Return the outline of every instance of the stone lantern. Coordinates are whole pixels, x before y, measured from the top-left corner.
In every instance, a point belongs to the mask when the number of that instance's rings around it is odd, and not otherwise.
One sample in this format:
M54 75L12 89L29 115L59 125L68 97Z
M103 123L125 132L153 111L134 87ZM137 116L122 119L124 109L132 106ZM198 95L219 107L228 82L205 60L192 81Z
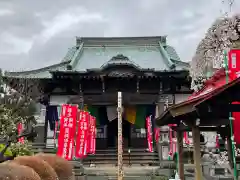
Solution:
M164 126L162 127L161 127L160 131L160 135L159 140L158 147L159 151L158 149L159 157L160 161L163 161L168 160L169 154L169 128L168 126Z

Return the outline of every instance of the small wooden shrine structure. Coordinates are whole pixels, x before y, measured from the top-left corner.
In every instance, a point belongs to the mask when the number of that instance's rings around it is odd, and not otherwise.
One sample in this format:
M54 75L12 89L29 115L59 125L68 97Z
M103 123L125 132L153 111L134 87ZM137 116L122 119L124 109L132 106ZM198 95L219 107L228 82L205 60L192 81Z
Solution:
M167 109L156 121L157 125L161 126L169 124L174 124L178 125L173 129L177 131L178 149L178 167L180 179L184 179L184 166L182 160L183 145L182 142L183 136L183 132L188 131L192 131L194 148L195 176L196 180L202 180L201 158L200 151L200 131L217 131L221 135L223 139L227 138L228 142L228 149L229 159L232 167L233 157L232 152L230 126L230 122L233 118L229 118L230 112L240 112L240 106L237 104L232 104L232 102L240 102L240 77L232 81L226 74L226 69L222 68L215 73L212 78L206 81L204 86L201 90L194 94L186 101L172 106ZM235 124L239 122L236 119Z

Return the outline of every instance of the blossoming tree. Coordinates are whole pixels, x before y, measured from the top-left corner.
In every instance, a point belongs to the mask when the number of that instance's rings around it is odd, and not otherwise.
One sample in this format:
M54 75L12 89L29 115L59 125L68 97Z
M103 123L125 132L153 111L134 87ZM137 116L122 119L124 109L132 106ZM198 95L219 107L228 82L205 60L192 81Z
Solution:
M226 17L217 19L207 31L204 38L202 39L197 47L196 52L193 58L192 57L190 72L192 79L192 89L197 92L203 85L204 81L210 77L216 70L224 66L224 51L232 49L240 49L240 15L235 15L231 17ZM221 152L217 160L217 164L222 164L228 162L227 152ZM240 150L235 148L235 155L239 155Z
M193 58L192 57L190 72L192 79L192 88L196 91L200 89L204 81L210 76L211 76L214 71L222 67L224 60L224 50L228 50L234 48L240 48L240 15L235 15L231 17L220 18L216 20L208 30L204 38L202 39L197 47L196 52Z
M36 123L34 116L35 109L34 102L29 99L25 97L20 96L17 92L11 89L6 88L3 82L2 76L2 72L0 70L0 95L1 93L0 102L0 138L2 142L6 142L7 138L8 139L16 140L16 138L18 134L17 127L19 123L22 123L28 130L29 124L33 124ZM21 155L25 155L30 154L30 150L29 148L28 141L24 139L24 143L14 142L12 144L10 148L12 152Z

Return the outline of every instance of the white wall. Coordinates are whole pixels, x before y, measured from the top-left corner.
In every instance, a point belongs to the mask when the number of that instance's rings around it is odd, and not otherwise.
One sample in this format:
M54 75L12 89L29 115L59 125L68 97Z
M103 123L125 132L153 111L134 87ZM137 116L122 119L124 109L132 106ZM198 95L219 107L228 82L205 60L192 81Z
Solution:
M66 104L68 101L70 97L70 95L54 95L50 96L50 105L57 105Z
M191 94L176 94L175 97L175 104L182 103L180 102L186 101Z

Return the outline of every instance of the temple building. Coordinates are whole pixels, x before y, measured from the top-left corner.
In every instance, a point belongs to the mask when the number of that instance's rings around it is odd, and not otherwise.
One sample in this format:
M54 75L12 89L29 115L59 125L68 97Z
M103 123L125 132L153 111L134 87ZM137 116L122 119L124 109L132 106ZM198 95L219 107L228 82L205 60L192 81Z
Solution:
M168 44L165 36L159 36L157 37L120 37L116 38L108 37L76 37L76 43L68 51L65 57L58 63L50 66L28 71L18 72L5 72L5 79L8 85L19 92L41 103L44 107L43 113L44 119L40 118L38 126L38 131L43 135L38 137L38 141L51 144L53 140L46 140L52 137L55 122L58 118L59 108L61 104L68 103L78 104L79 108L87 110L97 118L97 141L96 150L100 149L115 148L117 143L116 139L117 135L117 113L116 109L117 101L117 91L121 91L123 96L123 125L124 147L139 148L147 148L145 121L146 116L152 115L153 119L161 114L166 106L184 101L192 92L190 89L189 64L180 60L180 59L174 48Z

